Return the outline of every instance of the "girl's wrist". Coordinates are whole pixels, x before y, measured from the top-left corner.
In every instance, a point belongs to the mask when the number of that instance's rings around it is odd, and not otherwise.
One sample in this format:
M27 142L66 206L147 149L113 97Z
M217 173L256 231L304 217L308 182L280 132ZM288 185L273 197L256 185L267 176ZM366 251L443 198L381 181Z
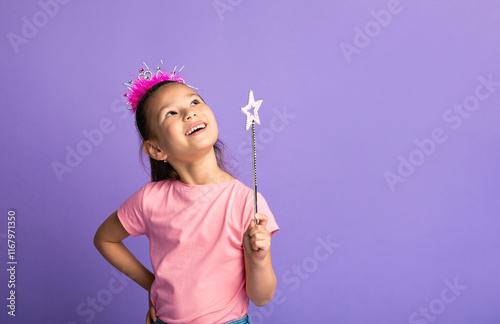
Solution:
M247 262L249 269L260 271L258 270L265 270L268 266L268 264L265 259L258 261L252 261L247 259Z

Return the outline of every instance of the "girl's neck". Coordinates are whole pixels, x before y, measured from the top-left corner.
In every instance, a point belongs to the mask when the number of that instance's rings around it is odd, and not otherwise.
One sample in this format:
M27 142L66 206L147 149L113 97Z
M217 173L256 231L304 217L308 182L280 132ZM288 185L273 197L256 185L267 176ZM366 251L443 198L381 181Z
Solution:
M221 183L229 181L234 180L234 178L226 172L220 169L215 173L205 175L201 175L197 176L198 175L189 174L185 176L180 176L180 181L185 184L194 185L199 185L214 184Z
M180 181L186 184L199 185L212 184L225 182L235 179L230 175L218 167L215 152L212 150L209 154L193 162L187 163L172 163L172 165L180 177Z

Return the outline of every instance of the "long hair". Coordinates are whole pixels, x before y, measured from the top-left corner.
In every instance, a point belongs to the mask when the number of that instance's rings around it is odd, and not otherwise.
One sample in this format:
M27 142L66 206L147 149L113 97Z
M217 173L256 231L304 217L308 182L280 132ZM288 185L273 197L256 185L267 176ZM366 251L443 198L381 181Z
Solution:
M174 83L181 83L176 81L164 81L156 84L147 91L138 103L135 115L136 126L141 137L142 141L140 148L140 159L144 167L143 152L142 145L145 141L155 137L151 129L147 115L147 102L151 95L161 87L167 84ZM180 180L180 177L173 167L167 162L159 161L149 157L150 163L151 181L153 182L165 180ZM230 167L228 163L224 161L224 154L226 147L224 143L218 138L213 146L217 161L217 166L227 172Z

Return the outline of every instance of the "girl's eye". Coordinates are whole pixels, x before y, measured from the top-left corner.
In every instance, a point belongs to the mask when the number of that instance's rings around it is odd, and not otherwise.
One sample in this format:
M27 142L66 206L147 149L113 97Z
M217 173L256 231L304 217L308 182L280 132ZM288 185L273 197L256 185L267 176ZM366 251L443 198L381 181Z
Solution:
M167 112L168 113L164 116L166 117L170 117L174 115L176 113L174 111L171 111Z
M191 106L195 105L200 103L201 102L197 99L195 99L191 102Z

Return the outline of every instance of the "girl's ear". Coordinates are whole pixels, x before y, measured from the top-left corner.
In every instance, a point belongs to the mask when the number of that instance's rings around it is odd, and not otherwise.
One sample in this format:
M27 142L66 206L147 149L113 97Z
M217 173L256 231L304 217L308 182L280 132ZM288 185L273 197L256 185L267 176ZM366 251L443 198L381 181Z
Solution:
M152 158L159 161L163 161L163 160L167 159L167 154L160 148L156 142L149 140L148 140L143 143L143 149L146 154Z

